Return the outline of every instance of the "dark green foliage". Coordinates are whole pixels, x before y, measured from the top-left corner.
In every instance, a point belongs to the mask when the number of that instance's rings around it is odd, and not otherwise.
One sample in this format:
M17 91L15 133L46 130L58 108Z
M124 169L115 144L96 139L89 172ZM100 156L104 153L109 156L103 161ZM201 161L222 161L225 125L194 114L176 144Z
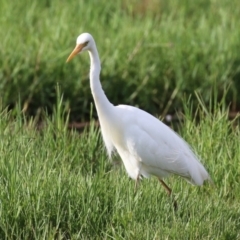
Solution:
M102 69L101 80L108 97L115 104L124 103L139 106L154 114L165 114L182 108L182 99L184 95L188 96L196 91L202 95L204 101L207 105L211 100L211 91L219 91L219 98L227 86L229 90L226 101L235 110L240 108L239 92L240 58L239 52L240 46L240 8L237 0L231 1L209 1L203 0L196 2L187 0L183 1L134 1L130 3L125 1L73 1L63 2L58 0L48 1L35 1L24 0L16 3L11 1L2 1L0 11L1 38L0 49L1 54L0 87L1 96L5 106L14 106L20 97L26 112L30 115L35 115L39 108L47 109L50 114L55 100L55 87L57 82L61 85L64 95L64 99L68 101L71 112L70 118L76 120L89 119L90 104L93 100L90 92L88 76L89 60L87 55L78 57L68 64L64 63L75 44L76 37L81 33L86 31L92 33L96 40L102 61Z

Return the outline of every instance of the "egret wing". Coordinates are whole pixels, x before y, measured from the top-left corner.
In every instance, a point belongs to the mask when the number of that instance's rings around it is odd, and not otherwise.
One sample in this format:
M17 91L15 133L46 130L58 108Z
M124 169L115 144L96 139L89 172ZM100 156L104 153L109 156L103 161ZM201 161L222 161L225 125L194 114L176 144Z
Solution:
M119 108L124 109L125 113L124 124L127 128L125 131L125 137L128 149L142 164L141 170L143 175L152 174L160 177L164 177L171 173L179 175L188 179L195 184L201 185L204 180L210 177L187 143L171 129L156 118L144 111L134 107L124 105L120 105Z

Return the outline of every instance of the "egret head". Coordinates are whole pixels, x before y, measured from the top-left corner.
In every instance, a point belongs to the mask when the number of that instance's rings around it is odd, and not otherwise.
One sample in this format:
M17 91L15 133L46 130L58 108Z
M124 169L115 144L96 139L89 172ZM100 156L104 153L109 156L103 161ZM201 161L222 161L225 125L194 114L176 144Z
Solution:
M90 50L92 46L94 43L93 37L88 33L82 33L82 34L78 36L76 43L76 46L72 52L69 56L67 60L68 63L73 57L74 57L78 54L84 51Z

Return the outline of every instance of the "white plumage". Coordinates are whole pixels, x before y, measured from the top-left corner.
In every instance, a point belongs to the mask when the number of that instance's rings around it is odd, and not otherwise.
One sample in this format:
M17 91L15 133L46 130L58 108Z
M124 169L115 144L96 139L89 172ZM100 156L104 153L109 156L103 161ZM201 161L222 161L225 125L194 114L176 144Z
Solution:
M165 184L161 179L171 174L179 175L183 177L193 184L198 185L202 185L205 180L210 179L209 174L198 160L196 156L185 141L171 129L156 118L144 111L135 107L125 105L113 106L107 98L102 89L99 77L101 69L99 57L95 42L92 36L87 33L83 33L77 39L77 45L66 61L70 61L73 57L79 53L88 50L91 62L90 73L90 82L92 94L94 99L101 127L102 136L110 157L112 152L115 148L122 160L129 176L133 179L138 180L140 176L148 177L151 175L157 176L163 184ZM171 189L165 186L170 193Z

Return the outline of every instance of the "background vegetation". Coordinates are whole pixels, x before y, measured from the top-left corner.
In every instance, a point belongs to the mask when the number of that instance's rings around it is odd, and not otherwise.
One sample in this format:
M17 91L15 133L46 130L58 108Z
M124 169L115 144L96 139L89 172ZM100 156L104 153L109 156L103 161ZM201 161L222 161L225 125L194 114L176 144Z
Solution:
M237 111L240 106L240 54L240 6L237 1L218 0L182 1L173 0L165 1L147 0L135 1L88 1L70 0L66 2L56 0L48 1L27 0L13 1L0 0L0 52L0 196L0 239L176 239L221 239L234 240L240 238L240 196L239 187L240 171L239 116L229 122L229 111ZM118 156L114 156L113 161L108 162L99 131L93 122L81 135L74 130L68 130L69 121L84 120L96 115L92 102L88 79L89 60L87 53L67 64L64 62L74 46L77 35L86 31L92 33L96 39L102 62L102 84L109 98L114 104L125 103L139 106L156 115L172 113L177 110L183 112L183 121L179 127L179 132L192 146L199 155L214 181L214 186L193 187L180 178L172 177L166 180L173 190L179 206L178 212L174 211L172 203L159 183L153 178L142 181L135 195L134 190L134 182L129 180ZM64 96L60 94L58 83Z
M191 95L195 90L201 94L205 103L210 101L212 91L217 91L220 100L226 87L230 87L226 100L233 111L240 108L240 94L240 7L238 1L217 0L183 1L172 0L168 1L155 0L113 1L92 1L70 0L66 2L57 0L47 1L27 0L16 2L1 0L0 17L0 49L1 53L0 66L0 90L4 105L14 106L20 97L25 112L35 116L39 108L44 108L51 112L55 96L55 88L57 81L61 85L66 103L71 110L71 119L76 120L89 119L89 111L92 100L88 78L89 60L87 54L76 59L68 64L64 62L75 45L76 37L83 32L90 32L95 37L102 61L102 84L110 100L115 104L124 103L139 106L154 114L163 115L182 109L182 97Z

